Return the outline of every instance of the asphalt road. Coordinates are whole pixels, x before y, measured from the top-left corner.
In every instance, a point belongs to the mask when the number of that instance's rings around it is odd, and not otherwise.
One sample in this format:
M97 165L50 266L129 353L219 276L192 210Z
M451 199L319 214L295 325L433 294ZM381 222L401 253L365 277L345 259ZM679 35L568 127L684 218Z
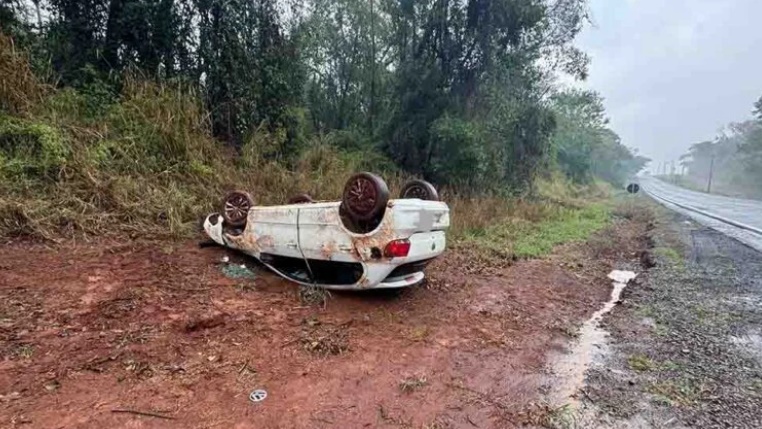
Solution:
M678 187L652 177L646 176L639 179L642 189L648 194L667 207L690 217L699 222L734 238L762 252L762 201L747 200L697 192Z

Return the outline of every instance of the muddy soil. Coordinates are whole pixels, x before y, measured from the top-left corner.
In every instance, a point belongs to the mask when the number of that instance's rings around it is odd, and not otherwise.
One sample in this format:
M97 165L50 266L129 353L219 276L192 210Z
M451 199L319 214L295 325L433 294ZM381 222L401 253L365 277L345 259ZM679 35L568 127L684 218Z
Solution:
M589 373L583 412L567 420L567 427L638 428L762 428L762 288L762 255L741 243L671 212L655 207L659 221L653 232L653 254L657 265L624 291L623 304L605 320L614 340L613 351Z
M37 244L10 244L0 248L0 426L45 428L162 427L193 428L399 428L506 428L544 425L553 407L543 401L549 354L561 352L577 327L608 299L612 283L605 277L620 260L633 258L641 245L646 227L637 221L618 219L612 228L584 243L564 246L548 258L504 265L475 258L467 248L452 249L428 269L429 280L423 285L399 291L332 293L325 306L302 304L297 287L264 271L254 261L220 248L199 248L196 243L116 242L74 243L50 247ZM230 263L245 264L257 275L254 279L230 269ZM267 398L255 404L248 399L254 388L267 390ZM231 263L220 262L227 255Z

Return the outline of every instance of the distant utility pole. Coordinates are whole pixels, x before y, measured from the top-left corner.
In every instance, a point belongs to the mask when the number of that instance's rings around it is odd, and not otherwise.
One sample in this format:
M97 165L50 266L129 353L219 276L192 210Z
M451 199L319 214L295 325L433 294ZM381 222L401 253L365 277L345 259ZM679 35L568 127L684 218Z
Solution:
M714 165L715 157L716 156L712 155L710 163L709 176L708 178L707 193L711 193L711 188L713 176L713 169Z

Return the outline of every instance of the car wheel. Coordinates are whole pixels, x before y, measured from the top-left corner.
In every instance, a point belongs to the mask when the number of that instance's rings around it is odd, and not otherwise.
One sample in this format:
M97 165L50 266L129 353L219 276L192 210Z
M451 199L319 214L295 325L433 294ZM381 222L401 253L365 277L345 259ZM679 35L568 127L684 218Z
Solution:
M342 204L350 216L357 220L367 221L375 218L384 211L389 199L389 191L385 182L378 176L374 174L366 172L362 172L354 175L347 181L343 193Z
M304 204L313 203L314 201L310 195L308 194L300 194L292 197L286 202L289 204Z
M400 199L410 199L417 198L422 200L439 201L438 193L432 184L423 180L410 180L402 188L400 195Z
M223 203L223 213L222 213L224 221L231 226L238 227L243 227L246 223L249 209L254 205L251 197L247 192L241 191L231 191L225 197Z

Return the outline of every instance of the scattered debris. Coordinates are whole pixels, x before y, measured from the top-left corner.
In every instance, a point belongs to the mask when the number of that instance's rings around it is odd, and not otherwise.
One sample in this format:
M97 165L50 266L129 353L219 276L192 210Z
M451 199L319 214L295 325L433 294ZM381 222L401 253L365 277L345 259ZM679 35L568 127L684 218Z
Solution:
M267 396L267 392L263 389L257 389L253 391L252 391L249 396L250 401L255 402L260 402L264 400Z
M252 271L244 264L236 265L238 264L224 264L221 268L222 273L227 277L233 279L248 279L253 280L258 276Z
M6 395L4 395L0 394L0 402L7 402L21 398L21 394L17 391L14 391Z
M304 322L306 326L303 329L298 340L307 351L321 356L336 355L346 352L349 348L347 334L344 328L346 324L337 326L320 324L317 320L309 319Z
M47 391L52 392L58 390L60 387L60 383L56 380L52 380L46 383L45 383L44 387Z
M399 386L400 390L404 393L411 393L416 390L424 386L429 382L425 376L413 376L411 377L407 377L400 381Z
M200 330L209 329L219 326L224 325L226 321L225 318L225 314L221 312L213 312L210 314L188 318L184 326L184 330L187 332L192 332Z
M330 296L330 292L323 288L312 286L301 286L298 291L299 297L302 304L307 305L318 305L325 306L327 301Z
M131 409L112 409L111 412L114 413L126 413L144 416L153 417L164 419L168 419L170 420L175 419L174 417L162 414L152 412L135 410Z

